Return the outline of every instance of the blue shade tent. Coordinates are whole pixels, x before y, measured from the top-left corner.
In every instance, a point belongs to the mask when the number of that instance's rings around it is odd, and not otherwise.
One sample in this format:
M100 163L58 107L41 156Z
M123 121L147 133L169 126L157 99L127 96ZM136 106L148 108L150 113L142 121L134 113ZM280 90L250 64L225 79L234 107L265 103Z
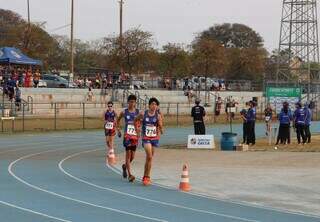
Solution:
M29 57L23 54L19 49L11 47L3 47L1 48L0 49L0 63L10 64L29 65L42 66L42 62L40 60L36 60Z

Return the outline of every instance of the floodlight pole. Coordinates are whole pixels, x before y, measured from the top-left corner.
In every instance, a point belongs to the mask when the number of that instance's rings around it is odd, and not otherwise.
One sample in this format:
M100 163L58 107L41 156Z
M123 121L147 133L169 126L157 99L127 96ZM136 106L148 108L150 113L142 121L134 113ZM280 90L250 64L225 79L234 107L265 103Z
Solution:
M73 74L74 72L74 0L71 0L71 25L70 42L70 69L68 81L68 88L69 86L70 78L70 74Z
M123 0L121 0L119 1L120 7L120 32L119 36L120 40L119 38L120 50L120 71L122 75L123 71L123 4L124 4Z

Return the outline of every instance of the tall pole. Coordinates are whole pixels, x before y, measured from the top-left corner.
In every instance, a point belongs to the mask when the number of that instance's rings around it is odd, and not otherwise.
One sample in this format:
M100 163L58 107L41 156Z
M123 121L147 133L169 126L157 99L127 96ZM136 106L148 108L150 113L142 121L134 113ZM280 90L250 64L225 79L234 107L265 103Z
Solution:
M28 25L30 28L30 5L29 0L27 0L27 7L28 21Z
M123 0L121 0L119 1L120 7L120 36L119 34L120 38L120 59L121 57L120 62L120 71L122 75L123 71L123 4L124 4Z
M29 46L31 31L31 26L30 11L30 4L29 0L27 0L27 13L28 25L27 29L25 42L24 47L27 50Z
M72 74L73 76L74 70L74 0L71 0L71 32L70 37L71 35L70 44L70 51L71 49L70 56L70 69L68 84L70 80L70 74Z

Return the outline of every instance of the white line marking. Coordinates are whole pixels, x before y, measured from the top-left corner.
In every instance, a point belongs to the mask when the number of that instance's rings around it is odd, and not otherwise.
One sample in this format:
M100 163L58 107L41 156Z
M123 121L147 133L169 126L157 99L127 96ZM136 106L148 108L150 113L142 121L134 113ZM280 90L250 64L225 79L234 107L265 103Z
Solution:
M1 204L14 208L24 211L34 214L42 216L48 218L53 219L58 221L67 222L72 222L72 221L59 218L45 214L40 212L34 211L33 210L21 207L18 206L13 204L7 203L9 202L0 201L0 205Z
M10 174L12 176L17 180L26 185L34 189L53 195L61 198L80 203L86 205L111 211L119 213L149 220L163 222L167 222L166 220L155 218L145 216L138 214L132 213L125 211L120 210L99 205L94 204L84 201L83 201L73 198L56 193L39 187L31 184L19 177L13 172L13 168L15 164L22 160L27 159L31 157L46 153L64 150L66 149L54 149L56 150L45 151L28 155L22 157L10 163L8 167L8 171Z
M40 145L42 146L34 147L19 148L11 150L7 150L0 152L0 154L10 153L11 152L27 150L34 149L46 148L54 146L61 144L61 145L70 144L74 145L75 144L80 144L80 145L84 144L100 146L100 145L102 146L105 144L103 143L95 143L83 141L74 140L74 141L69 140L67 141L52 141L44 143L43 144L45 145L41 145L41 142ZM39 143L38 143L34 143L32 144L39 145Z
M142 197L112 189L112 188L105 187L97 185L79 178L67 172L62 166L64 162L74 157L78 156L82 154L94 152L99 151L101 151L101 149L97 149L95 150L83 151L69 156L60 161L58 165L60 170L65 174L74 179L78 181L97 188L110 191L119 194L146 201L156 203L162 205L178 208L196 212L208 214L223 217L250 222L259 222L259 221L235 216L218 213L213 212L194 208L188 207L181 205L165 202L147 198ZM112 170L109 166L108 167Z
M6 145L0 144L2 145L6 148L22 146L29 146L34 145L49 144L56 141L60 138L66 139L64 138L66 137L60 137L58 138L53 138L53 140L48 140L48 138L44 141L40 140L42 141L33 142L29 143L25 141L23 141L20 143ZM70 142L69 138L70 139L72 140L70 141L77 141L83 138L71 138L67 137L69 139L65 141L60 141L63 142ZM102 144L105 141L101 141ZM87 141L82 141L85 142Z

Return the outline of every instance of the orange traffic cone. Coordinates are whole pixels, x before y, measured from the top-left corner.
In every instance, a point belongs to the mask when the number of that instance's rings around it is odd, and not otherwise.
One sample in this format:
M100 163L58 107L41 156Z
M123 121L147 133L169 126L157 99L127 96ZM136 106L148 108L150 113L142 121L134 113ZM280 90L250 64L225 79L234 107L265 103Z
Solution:
M110 149L108 155L108 164L111 165L115 165L116 163L116 159L114 151L114 149Z
M180 190L183 191L190 191L191 189L191 187L189 181L189 175L188 168L186 164L184 164L183 167L183 169L181 177L181 181L179 187Z

